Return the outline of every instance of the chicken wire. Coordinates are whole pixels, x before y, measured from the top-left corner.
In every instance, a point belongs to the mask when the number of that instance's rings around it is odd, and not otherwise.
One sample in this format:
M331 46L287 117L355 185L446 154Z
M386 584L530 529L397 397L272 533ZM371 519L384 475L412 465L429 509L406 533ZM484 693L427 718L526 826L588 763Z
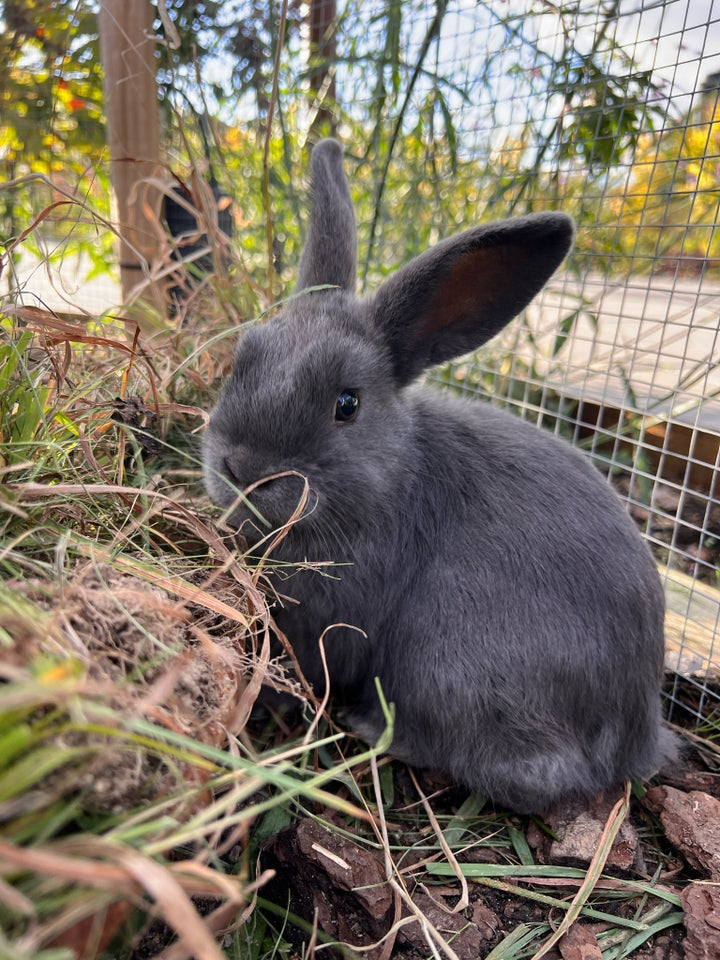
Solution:
M718 311L720 288L720 233L716 229L720 191L720 0L580 0L557 6L544 0L318 0L292 5L277 89L271 92L281 6L236 2L225 5L244 43L235 45L242 78L235 107L222 123L260 142L270 100L276 98L273 192L275 268L291 287L298 251L307 140L326 131L317 122L329 120L343 144L358 218L361 286L371 289L396 267L442 237L477 222L546 209L564 209L577 220L575 253L524 315L478 353L431 375L444 387L499 403L584 449L618 490L656 556L666 588L670 715L706 723L720 713L720 504L717 497L720 438ZM246 263L264 246L265 211L242 190L262 173L248 163L243 184L230 183L245 217L238 238ZM30 263L18 286L56 310L91 290L80 278L54 302L54 289L38 292L39 267ZM212 110L213 63L207 66L202 101L198 99L194 67L180 98ZM320 41L322 57L313 66L312 47ZM114 286L104 297L113 304L121 295ZM63 284L69 283L68 258L62 259Z
M431 377L454 389L491 399L582 447L614 484L654 551L666 588L670 716L689 715L697 724L717 717L720 699L718 448L720 443L718 311L720 287L720 235L716 230L720 184L720 3L709 0L553 4L516 1L438 3L368 3L336 13L336 93L340 106L339 134L352 141L355 121L381 97L391 105L377 108L378 127L391 142L384 154L360 143L351 150L360 176L370 158L372 170L355 194L374 193L373 213L360 215L361 273L371 287L389 267L408 259L429 242L470 223L541 209L566 209L579 227L574 256L521 318L478 353ZM398 63L392 62L388 29L397 30ZM389 189L393 167L398 182L406 171L407 189ZM373 53L376 70L368 74L364 57Z

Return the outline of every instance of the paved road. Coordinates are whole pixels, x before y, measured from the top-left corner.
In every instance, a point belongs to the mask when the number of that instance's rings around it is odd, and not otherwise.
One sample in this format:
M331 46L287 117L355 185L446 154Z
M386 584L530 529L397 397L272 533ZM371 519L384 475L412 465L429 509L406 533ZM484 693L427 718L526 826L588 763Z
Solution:
M574 278L559 276L529 313L529 322L537 343L535 348L528 341L520 347L520 355L528 359L534 355L541 370L547 373L553 385L569 395L634 408L651 415L676 418L685 423L720 432L720 284L695 278L678 280L632 276L626 280L587 275L581 285ZM579 307L580 312L572 332L554 361L551 353L561 321Z
M528 312L528 323L534 334L534 346L528 337L521 338L519 354L522 361L534 359L539 372L547 376L554 387L566 395L627 407L662 418L671 416L687 424L720 433L720 284L695 278L678 280L632 276L626 280L588 274L581 283L568 275L559 275ZM89 265L67 256L59 267L46 268L26 258L17 269L26 302L56 310L99 313L120 303L120 286L105 274L89 281L85 279ZM567 341L554 359L551 355L562 321L580 307L580 312ZM519 328L516 323L499 338L497 343L512 344Z
M91 279L87 279L92 265L88 257L64 256L60 262L49 264L38 261L25 250L15 268L16 284L21 289L24 304L62 312L86 312L95 316L119 305L121 298L119 282L106 272ZM0 293L4 295L7 291L9 278L4 274L0 281Z

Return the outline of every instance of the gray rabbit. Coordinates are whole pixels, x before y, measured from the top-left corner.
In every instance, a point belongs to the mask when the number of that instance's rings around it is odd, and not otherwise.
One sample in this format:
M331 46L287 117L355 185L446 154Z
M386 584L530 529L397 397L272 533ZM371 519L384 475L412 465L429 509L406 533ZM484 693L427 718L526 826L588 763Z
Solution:
M540 290L572 246L573 222L561 213L545 213L479 226L439 243L397 271L368 299L356 298L356 225L338 143L325 139L312 153L313 198L308 240L300 262L298 292L278 317L245 330L205 437L204 458L206 487L252 544L289 520L308 490L304 511L274 553L278 592L293 599L277 615L304 672L319 692L324 681L317 641L330 624L346 624L329 631L324 640L332 692L357 733L373 742L385 727L374 678L397 710L391 754L416 766L433 768L519 812L542 812L560 798L592 795L625 779L651 776L672 752L672 736L661 726L660 687L663 664L663 591L650 553L608 484L580 452L507 412L414 382L428 368L477 348L504 327ZM305 561L335 561L324 573L304 567ZM238 493L276 473L249 493L250 508Z

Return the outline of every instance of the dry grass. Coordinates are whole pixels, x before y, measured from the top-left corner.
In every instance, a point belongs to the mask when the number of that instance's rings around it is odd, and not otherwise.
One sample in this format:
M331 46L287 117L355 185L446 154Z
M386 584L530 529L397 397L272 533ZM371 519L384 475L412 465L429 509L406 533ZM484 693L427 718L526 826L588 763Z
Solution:
M160 916L179 937L166 956L220 958L217 932L247 919L264 876L253 877L249 862L233 875L219 863L226 850L247 845L250 830L269 804L289 805L302 796L351 811L354 805L325 794L305 743L256 748L245 727L263 682L303 695L269 659L274 627L259 572L244 566L232 537L217 530L199 481L197 429L204 424L217 377L230 352L226 314L179 335L187 315L147 336L131 319L58 315L9 300L3 305L0 387L2 391L0 521L0 593L3 695L0 718L0 883L4 904L0 954L15 957L98 956L123 928ZM212 898L215 907L202 920L191 898Z

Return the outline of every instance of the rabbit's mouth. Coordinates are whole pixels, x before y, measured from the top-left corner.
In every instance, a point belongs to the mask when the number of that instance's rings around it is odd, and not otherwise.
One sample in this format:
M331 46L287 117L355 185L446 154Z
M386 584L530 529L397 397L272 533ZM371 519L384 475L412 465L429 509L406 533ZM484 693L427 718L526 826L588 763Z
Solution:
M305 520L315 511L318 501L317 493L311 488L306 477L296 471L291 470L269 476L246 487L242 494L235 498L228 516L228 522L239 529L249 542L257 543L280 529Z

